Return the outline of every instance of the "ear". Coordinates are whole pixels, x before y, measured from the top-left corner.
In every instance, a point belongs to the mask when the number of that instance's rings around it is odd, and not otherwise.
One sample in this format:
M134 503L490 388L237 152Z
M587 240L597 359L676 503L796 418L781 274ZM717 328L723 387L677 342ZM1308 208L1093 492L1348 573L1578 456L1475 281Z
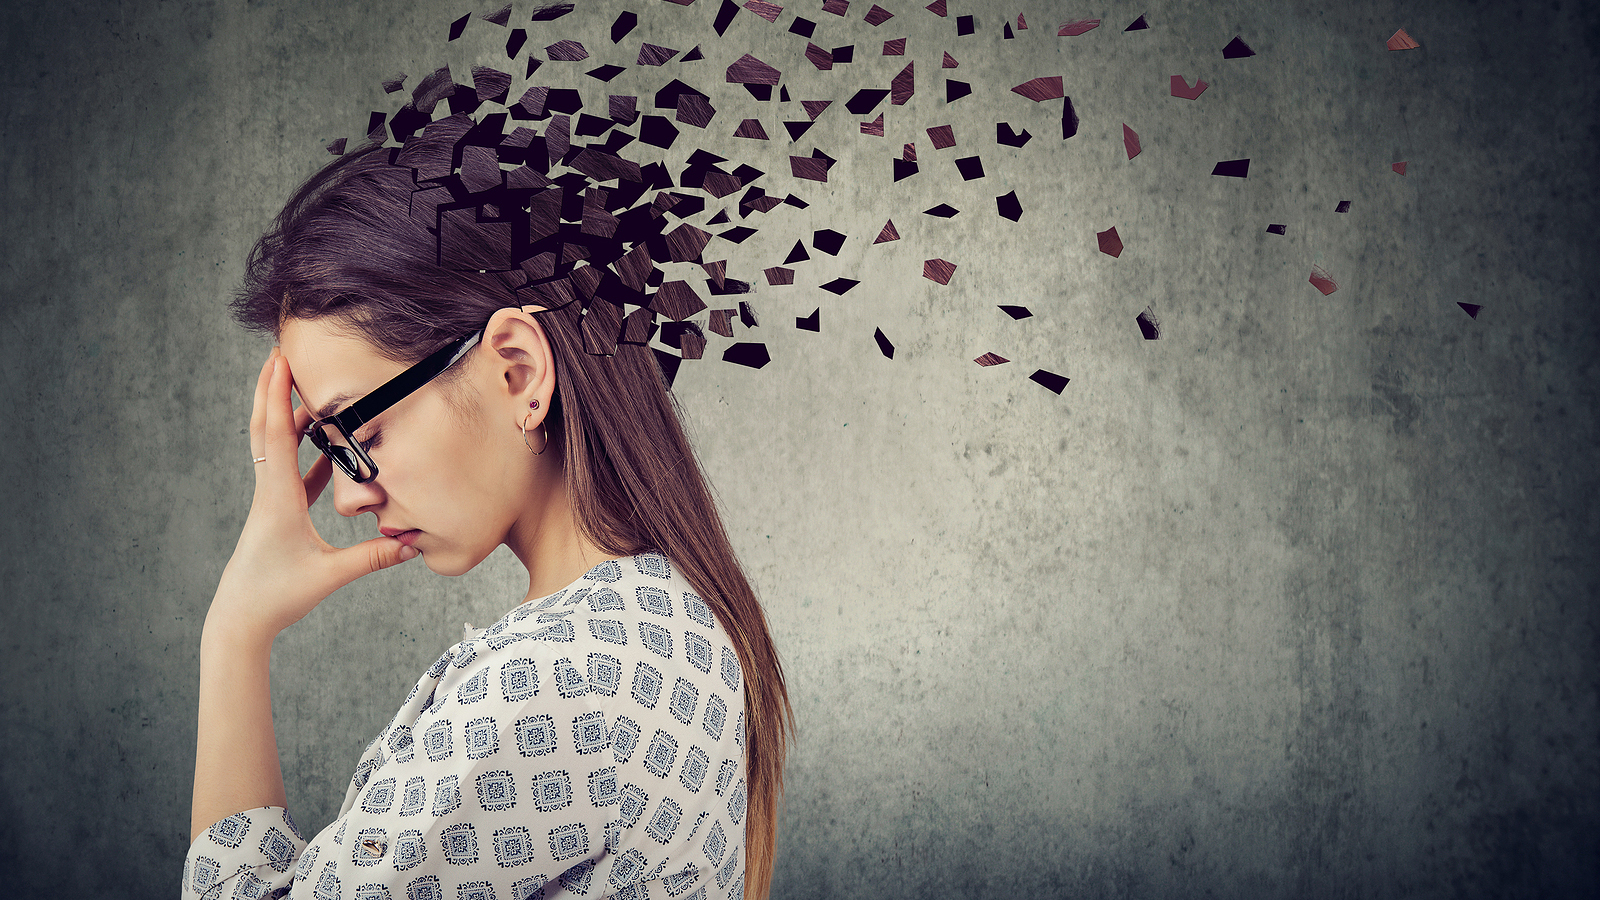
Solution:
M491 401L504 403L517 428L526 421L531 428L544 420L556 387L556 373L551 345L545 330L529 313L516 308L504 308L496 312L487 324L482 342L487 351L489 391L486 395ZM529 406L537 400L537 408Z

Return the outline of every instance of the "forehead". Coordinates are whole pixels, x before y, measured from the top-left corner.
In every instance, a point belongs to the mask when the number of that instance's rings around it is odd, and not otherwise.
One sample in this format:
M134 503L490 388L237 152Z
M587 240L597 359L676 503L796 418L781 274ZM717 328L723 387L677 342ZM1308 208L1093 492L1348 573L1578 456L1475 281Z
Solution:
M365 340L325 319L290 319L281 328L279 341L282 354L289 364L294 384L303 404L317 416L329 415L380 386L403 370L404 366L381 356Z

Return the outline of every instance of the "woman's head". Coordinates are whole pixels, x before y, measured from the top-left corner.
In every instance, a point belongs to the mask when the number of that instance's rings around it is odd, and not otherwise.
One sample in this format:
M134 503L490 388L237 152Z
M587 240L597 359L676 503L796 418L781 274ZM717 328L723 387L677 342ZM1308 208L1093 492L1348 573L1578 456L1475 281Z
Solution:
M335 504L346 516L372 510L386 529L420 529L416 544L434 572L466 572L502 542L564 510L587 541L612 556L657 550L671 558L718 616L738 651L747 691L745 709L750 793L747 841L747 897L763 897L769 882L789 709L781 669L758 602L732 550L655 358L643 342L622 342L621 306L601 297L619 277L646 303L638 265L569 267L585 253L576 225L562 226L553 239L580 238L545 258L525 258L530 216L571 218L573 181L552 186L544 206L529 202L533 192L468 188L462 146L471 123L463 116L436 122L401 149L370 148L332 163L299 190L252 252L234 312L244 326L279 337L303 401L312 409L357 398L461 336L483 329L485 337L461 361L369 424L382 430L372 455L381 472L367 485L335 473ZM583 190L585 230L592 199L607 195L593 184ZM493 185L493 162L472 177ZM629 253L629 259L651 268L649 252ZM658 218L642 208L634 223ZM533 454L547 435L550 450Z

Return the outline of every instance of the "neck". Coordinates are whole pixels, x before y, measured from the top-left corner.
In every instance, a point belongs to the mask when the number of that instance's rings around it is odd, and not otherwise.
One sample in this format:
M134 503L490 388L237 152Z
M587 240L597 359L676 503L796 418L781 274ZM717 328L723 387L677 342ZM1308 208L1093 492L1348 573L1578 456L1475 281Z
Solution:
M548 502L537 505L538 513L516 524L505 542L529 572L529 585L523 602L546 596L567 586L601 562L620 557L606 552L589 539L578 526L575 513L565 490L564 480L558 470L537 487L545 493Z

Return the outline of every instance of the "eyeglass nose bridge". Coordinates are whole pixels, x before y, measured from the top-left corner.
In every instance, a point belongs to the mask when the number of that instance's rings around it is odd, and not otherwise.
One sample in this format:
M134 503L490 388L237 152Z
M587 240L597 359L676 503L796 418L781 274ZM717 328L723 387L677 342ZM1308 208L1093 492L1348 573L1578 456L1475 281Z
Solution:
M379 470L362 448L359 443L337 419L331 419L313 423L307 430L307 434L319 451L353 481L359 484L369 483L376 478ZM330 426L336 428L343 439L342 443L335 443L329 439L325 429Z

